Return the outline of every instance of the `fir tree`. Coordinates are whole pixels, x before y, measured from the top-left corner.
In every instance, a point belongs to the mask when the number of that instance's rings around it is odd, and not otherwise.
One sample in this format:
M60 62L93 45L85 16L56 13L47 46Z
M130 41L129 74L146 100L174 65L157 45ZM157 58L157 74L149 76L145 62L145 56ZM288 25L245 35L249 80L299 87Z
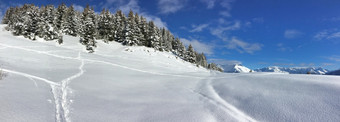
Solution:
M38 25L39 25L39 36L40 38L44 38L46 40L52 40L57 38L58 36L58 34L56 28L53 27L53 21L54 21L53 17L55 12L54 10L54 6L53 5L50 5L41 7L40 14L40 19L43 21L40 21Z
M64 27L65 19L66 21L65 17L66 19L66 13L67 7L64 3L60 5L59 5L56 11L55 16L54 23L53 23L55 28L59 31L63 31Z
M182 42L180 42L179 45L178 51L178 55L183 59L187 58L186 57L186 48Z
M8 24L12 15L14 14L15 8L11 7L8 9L7 10L2 20L2 24Z
M155 48L157 50L161 49L160 48L159 44L160 40L159 34L159 30L154 24L151 20L149 23L148 29L149 31L147 38L148 36L148 43L150 44L149 47Z
M134 14L132 10L130 10L126 24L124 29L124 33L125 37L123 43L125 45L130 45L128 46L137 45L139 43L138 36L137 38L138 34L137 36L138 27L135 21L135 19Z
M186 52L186 58L185 59L191 63L196 63L196 54L191 44L188 46L187 54Z
M135 21L134 30L135 35L137 42L138 45L141 46L146 46L144 45L146 40L143 33L143 27L141 19L137 13L136 13L134 17L135 20L133 21Z
M141 30L142 36L140 40L140 43L142 43L142 45L149 47L150 47L150 45L148 39L148 35L149 31L148 26L146 19L142 16L141 15L140 20L142 22L138 23L140 24L138 25Z
M116 23L114 27L113 36L114 34L115 41L119 42L123 42L125 37L124 31L126 19L125 15L123 14L121 10L118 10L115 15L115 23Z
M206 59L206 55L205 57L204 53L198 54L196 52L197 57L196 55L196 62L197 60L196 64L206 68L208 65Z
M64 26L63 32L68 35L75 36L77 36L78 31L79 27L79 19L75 10L74 9L73 5L72 5L67 9L66 13Z
M82 23L83 21L81 28L81 38L80 42L84 45L85 45L87 50L91 53L94 52L94 47L96 47L96 43L94 39L95 35L95 23L93 23L93 19L95 19L95 17L93 9L90 8L88 4L86 8L84 8L84 9L82 17Z

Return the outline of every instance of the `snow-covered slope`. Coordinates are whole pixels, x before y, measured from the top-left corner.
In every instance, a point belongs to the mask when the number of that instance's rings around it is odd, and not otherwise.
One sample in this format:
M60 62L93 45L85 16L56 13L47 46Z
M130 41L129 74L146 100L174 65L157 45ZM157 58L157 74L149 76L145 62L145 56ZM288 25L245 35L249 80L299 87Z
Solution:
M261 72L276 72L281 73L298 74L308 74L306 73L314 74L318 74L322 75L327 73L329 71L320 67L319 68L309 67L294 67L288 68L282 67L272 66L270 67L263 68L259 69L257 69L254 71Z
M178 59L170 53L155 51L149 48L141 47L128 47L115 43L105 44L98 40L98 47L95 53L91 54L87 53L82 45L78 44L78 38L65 36L64 45L58 45L53 41L48 42L40 40L31 41L22 37L14 37L8 32L0 29L0 66L9 74L0 83L0 121L29 121L40 122L63 121L112 121L116 122L127 121L131 122L142 121L171 121L186 122L190 121L199 122L252 121L340 121L340 81L340 77L336 76L316 75L298 75L267 73L252 73L234 74L211 72L204 69Z
M224 72L231 73L249 73L251 70L248 68L240 64L232 64L228 65L221 65L222 69L223 67Z

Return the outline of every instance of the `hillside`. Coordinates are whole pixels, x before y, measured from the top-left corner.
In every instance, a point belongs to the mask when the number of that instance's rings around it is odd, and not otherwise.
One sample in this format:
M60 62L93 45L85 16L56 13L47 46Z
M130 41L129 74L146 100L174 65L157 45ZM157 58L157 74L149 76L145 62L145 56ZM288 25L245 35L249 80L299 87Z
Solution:
M98 47L94 53L88 53L85 48L78 41L79 37L63 36L64 43L60 45L52 41L45 41L38 38L35 42L20 36L14 36L9 32L3 29L4 25L1 25L0 34L0 62L2 69L9 75L0 81L0 121L32 121L36 122L57 121L132 121L183 121L210 122L217 121L221 122L230 121L339 121L340 78L336 76L306 75L300 75L265 73L228 74L208 70L182 60L169 52L156 51L152 48L132 46L124 46L116 42L105 43L97 39Z

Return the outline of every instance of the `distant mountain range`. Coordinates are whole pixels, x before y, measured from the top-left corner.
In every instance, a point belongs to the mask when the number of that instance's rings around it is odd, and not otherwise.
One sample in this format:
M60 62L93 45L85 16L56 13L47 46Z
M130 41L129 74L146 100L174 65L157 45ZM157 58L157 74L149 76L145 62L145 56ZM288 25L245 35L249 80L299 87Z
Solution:
M259 69L254 70L257 72L277 72L293 74L318 74L323 75L329 72L329 70L321 68L321 67L316 68L314 67L295 67L287 68L283 67L271 66L272 67L267 67Z
M227 65L222 65L219 67L223 68L224 72L231 73L248 73L252 71L252 70L240 64L231 64Z
M340 69L338 70L337 70L326 73L328 75L340 75Z

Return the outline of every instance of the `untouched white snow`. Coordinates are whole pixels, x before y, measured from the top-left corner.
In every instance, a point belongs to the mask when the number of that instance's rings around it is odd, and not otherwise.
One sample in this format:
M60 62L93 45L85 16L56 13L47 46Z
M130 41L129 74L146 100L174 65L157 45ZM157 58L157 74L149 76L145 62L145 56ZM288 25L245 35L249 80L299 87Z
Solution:
M31 41L22 37L16 37L1 28L0 33L0 66L9 74L0 83L0 121L32 121L36 122L57 121L133 121L175 121L190 122L261 121L340 121L340 77L336 76L297 75L270 73L254 73L232 74L212 72L183 61L170 53L157 51L144 47L127 47L114 42L108 44L98 41L98 47L95 53L91 54L87 53L76 37L64 36L64 44L58 45L53 41L48 42L41 40Z

